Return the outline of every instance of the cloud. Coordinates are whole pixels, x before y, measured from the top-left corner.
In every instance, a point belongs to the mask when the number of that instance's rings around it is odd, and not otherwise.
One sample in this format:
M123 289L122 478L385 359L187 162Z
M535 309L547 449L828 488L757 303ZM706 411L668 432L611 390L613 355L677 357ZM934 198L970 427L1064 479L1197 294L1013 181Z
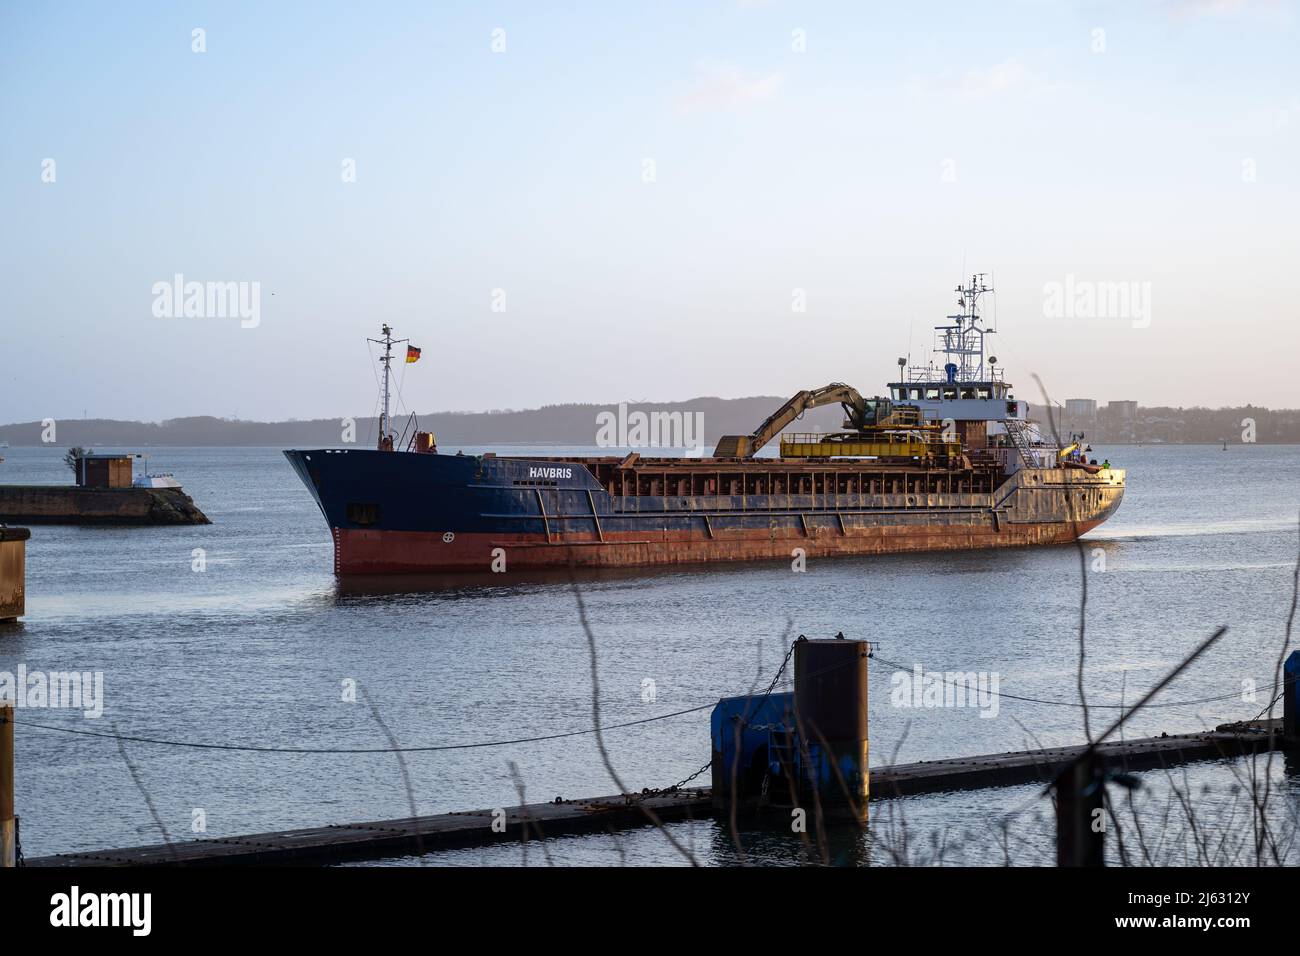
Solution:
M778 72L763 74L746 72L734 64L700 65L699 75L693 87L678 99L678 109L684 113L723 108L730 108L767 99L774 95L783 83L783 75Z
M974 68L961 72L946 70L937 75L913 80L910 85L914 91L924 94L952 94L969 98L981 98L1001 94L1012 90L1033 91L1045 90L1051 88L1043 77L1033 71L1020 59L1010 58L991 66Z
M1012 58L985 69L974 69L967 72L962 78L959 85L960 91L966 95L981 96L997 93L1021 85L1027 81L1030 75L1028 69L1019 60Z
M1190 19L1204 17L1218 17L1235 15L1245 9L1248 5L1248 0L1171 0L1167 7L1170 13L1175 19Z
M1167 16L1174 21L1188 21L1202 19L1250 18L1290 26L1294 20L1294 4L1280 0L1164 0L1162 6Z
M1246 112L1239 123L1229 131L1238 135L1267 136L1282 133L1300 121L1300 96L1295 96L1287 103L1278 102L1253 107Z

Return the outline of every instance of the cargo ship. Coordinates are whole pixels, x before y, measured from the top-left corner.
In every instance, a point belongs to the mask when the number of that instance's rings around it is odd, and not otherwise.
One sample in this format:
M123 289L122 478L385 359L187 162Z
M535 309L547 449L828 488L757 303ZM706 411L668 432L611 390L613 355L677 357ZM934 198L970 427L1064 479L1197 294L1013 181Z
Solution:
M724 436L708 457L647 457L636 451L607 457L439 453L434 434L416 429L398 437L390 417L389 375L395 338L388 324L382 329L382 407L377 448L294 449L283 452L320 507L332 535L336 575L478 572L555 567L630 567L1067 544L1106 520L1121 503L1126 472L1086 458L1083 434L1059 441L1028 417L1028 403L1016 399L995 356L987 355L979 300L991 290L980 274L956 288L959 311L937 327L935 357L921 366L900 358L898 380L888 383L889 395L869 397L842 383L800 391L747 435ZM842 431L825 434L785 433L808 409L837 402L846 412ZM760 454L775 441L777 454Z

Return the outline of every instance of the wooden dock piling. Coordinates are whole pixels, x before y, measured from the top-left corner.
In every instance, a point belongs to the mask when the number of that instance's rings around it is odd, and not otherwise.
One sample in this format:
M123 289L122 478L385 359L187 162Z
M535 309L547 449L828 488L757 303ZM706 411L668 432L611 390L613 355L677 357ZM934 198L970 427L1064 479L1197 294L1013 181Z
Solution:
M25 544L30 537L30 530L23 527L12 527L0 525L0 623L16 619L25 613Z
M17 825L15 815L14 782L14 706L9 703L0 703L0 868L11 868L17 866Z

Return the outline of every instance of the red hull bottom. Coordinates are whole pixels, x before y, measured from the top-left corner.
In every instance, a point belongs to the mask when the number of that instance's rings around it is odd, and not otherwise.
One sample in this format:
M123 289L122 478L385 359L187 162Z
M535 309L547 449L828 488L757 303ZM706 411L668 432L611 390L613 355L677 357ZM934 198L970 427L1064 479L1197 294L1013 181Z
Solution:
M897 526L847 530L810 529L811 534L777 535L719 532L715 537L703 534L604 534L604 539L571 535L549 542L535 535L457 534L448 539L443 533L333 529L336 575L503 571L574 566L588 568L630 567L792 559L800 548L807 558L949 550L964 550L1069 543L1101 523L1093 520L1076 523L1062 522L1003 524L999 530L991 526Z

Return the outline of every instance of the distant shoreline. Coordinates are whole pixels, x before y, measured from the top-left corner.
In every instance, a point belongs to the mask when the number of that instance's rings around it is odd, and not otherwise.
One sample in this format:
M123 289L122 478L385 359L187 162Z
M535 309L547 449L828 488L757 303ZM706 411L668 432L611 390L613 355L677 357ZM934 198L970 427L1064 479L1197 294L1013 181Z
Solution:
M643 415L698 424L685 440L711 447L724 435L749 434L789 397L753 396L734 399L702 397L680 402L627 402L554 405L535 409L395 415L393 421L402 448L414 430L433 431L439 446L474 445L598 445L601 417ZM0 425L0 441L15 447L59 446L136 448L159 447L372 447L379 433L375 417L331 418L262 422L202 416L150 422L108 419L53 420L57 437L49 438L50 420ZM1222 409L1141 407L1124 418L1100 408L1094 417L1072 419L1057 411L1054 424L1063 438L1070 432L1084 432L1087 442L1120 445L1175 444L1300 444L1300 410L1273 410L1252 406ZM808 410L798 422L798 430L813 432L842 431L845 414L837 405ZM1045 407L1028 403L1029 417L1044 422L1048 419ZM640 443L655 447L655 431Z
M147 444L143 443L123 444L103 442L97 444L105 449L283 449L308 447L303 443L292 445L269 443L231 444L209 443ZM563 441L440 441L440 450L444 452L467 446L490 446L494 448L561 448L568 447L595 448L595 442ZM1219 447L1223 443L1216 441L1154 441L1142 442L1089 439L1087 444L1111 447ZM645 453L676 453L691 450L676 446L621 446L605 449L610 454L630 449ZM1300 441L1261 441L1251 443L1229 442L1227 448L1258 446L1300 446ZM62 453L67 449L62 445L38 444L11 444L8 450L45 448ZM369 449L372 445L355 443L349 445L337 442L333 444L319 444L311 447L333 448ZM6 449L0 448L1 460Z

